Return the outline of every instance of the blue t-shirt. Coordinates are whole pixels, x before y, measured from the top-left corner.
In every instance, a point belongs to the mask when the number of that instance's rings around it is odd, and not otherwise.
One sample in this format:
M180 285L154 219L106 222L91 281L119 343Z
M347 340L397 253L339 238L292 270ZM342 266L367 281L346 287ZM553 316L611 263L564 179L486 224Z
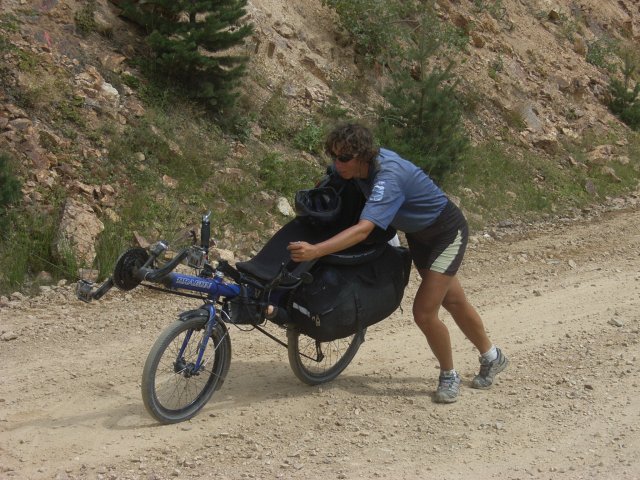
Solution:
M359 219L368 220L384 230L390 225L398 230L408 233L420 231L433 224L448 202L446 195L430 178L423 170L390 150L380 149L379 154L371 166L368 178L364 179L355 179L367 199Z

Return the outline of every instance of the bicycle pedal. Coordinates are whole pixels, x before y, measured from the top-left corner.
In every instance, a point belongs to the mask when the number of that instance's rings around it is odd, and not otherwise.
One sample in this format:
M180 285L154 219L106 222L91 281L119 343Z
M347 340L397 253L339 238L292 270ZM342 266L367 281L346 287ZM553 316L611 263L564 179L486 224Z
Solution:
M90 303L92 301L93 297L92 293L93 289L93 283L85 280L79 280L77 284L76 291L76 297L80 300L86 303Z

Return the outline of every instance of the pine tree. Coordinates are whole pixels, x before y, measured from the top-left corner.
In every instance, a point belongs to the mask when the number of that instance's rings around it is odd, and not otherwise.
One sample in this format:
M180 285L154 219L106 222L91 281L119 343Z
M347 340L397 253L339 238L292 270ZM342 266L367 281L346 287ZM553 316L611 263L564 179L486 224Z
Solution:
M634 130L640 130L640 82L636 82L635 87L631 89L631 82L638 65L629 53L624 56L624 66L622 70L624 80L623 82L617 79L612 79L609 86L611 97L609 104L610 110Z
M453 62L446 68L433 67L430 63L441 48L452 48L457 40L455 33L442 26L435 15L426 13L416 20L417 27L413 30L410 45L401 59L394 66L393 83L383 92L387 103L381 111L380 120L377 132L380 141L420 166L434 178L440 180L454 168L469 144L462 120L463 111L457 90L458 81L452 72Z
M456 84L447 83L452 77L449 69L441 70L436 69L418 80L408 75L401 79L396 79L396 83L384 94L388 104L381 114L381 119L377 133L381 141L421 167L433 177L440 180L453 169L468 145L462 122L462 111L455 88Z
M190 97L200 99L219 112L232 105L236 95L233 90L245 70L246 56L228 54L229 49L240 44L252 31L252 25L240 25L239 20L246 14L245 7L248 0L148 0L144 2L131 1L124 5L123 14L146 28L149 35L147 39L154 55L150 66L158 76L170 82L177 81Z

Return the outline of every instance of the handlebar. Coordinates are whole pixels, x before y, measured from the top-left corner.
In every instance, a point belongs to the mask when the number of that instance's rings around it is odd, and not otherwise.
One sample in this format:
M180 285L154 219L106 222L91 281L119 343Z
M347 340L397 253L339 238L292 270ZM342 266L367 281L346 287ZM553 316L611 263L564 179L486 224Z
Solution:
M207 253L210 246L210 238L211 232L210 223L211 211L209 211L202 217L201 224L201 246Z

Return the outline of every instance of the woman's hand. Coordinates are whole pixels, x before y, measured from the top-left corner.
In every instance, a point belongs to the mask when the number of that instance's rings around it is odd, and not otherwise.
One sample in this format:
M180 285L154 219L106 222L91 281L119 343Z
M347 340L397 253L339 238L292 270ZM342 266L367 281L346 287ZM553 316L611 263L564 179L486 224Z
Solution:
M370 220L361 220L356 224L346 229L327 240L316 244L311 244L303 241L291 242L287 248L291 255L292 261L299 262L307 261L322 257L348 248L366 239L375 226Z
M291 255L292 260L296 262L300 262L312 260L321 256L318 251L318 248L314 245L306 242L298 241L289 243L287 248Z

